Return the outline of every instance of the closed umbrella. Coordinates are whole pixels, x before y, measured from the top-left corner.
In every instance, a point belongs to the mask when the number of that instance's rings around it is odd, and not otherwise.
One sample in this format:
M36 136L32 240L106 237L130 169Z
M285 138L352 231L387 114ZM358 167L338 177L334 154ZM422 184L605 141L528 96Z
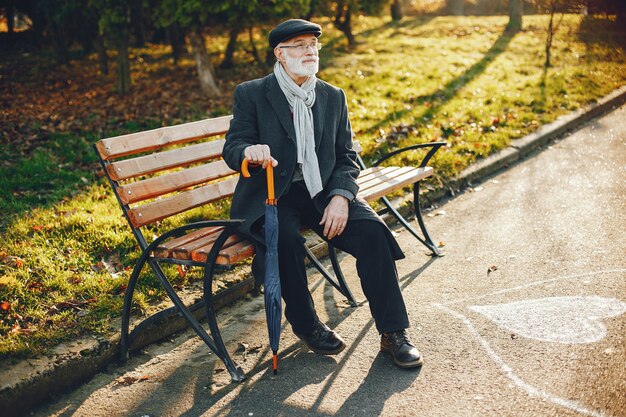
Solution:
M265 255L264 286L264 294L266 315L270 344L273 354L273 360L272 364L274 374L277 374L277 354L280 336L280 330L282 314L281 288L280 284L278 254L278 222L277 199L275 199L274 188L273 168L271 163L266 167L268 196L266 201L264 234L266 250ZM248 169L248 160L244 159L242 166L242 175L247 178L250 177Z

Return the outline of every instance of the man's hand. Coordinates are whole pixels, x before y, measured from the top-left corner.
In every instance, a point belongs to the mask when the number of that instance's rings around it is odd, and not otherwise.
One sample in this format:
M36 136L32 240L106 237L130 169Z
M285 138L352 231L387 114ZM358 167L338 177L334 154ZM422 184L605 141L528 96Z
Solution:
M271 158L270 149L268 145L258 144L260 145L253 145L249 146L244 149L244 158L248 160L250 165L261 165L265 169L270 162L274 168L278 165L278 161L272 157Z
M323 216L319 224L324 226L323 234L329 240L337 236L342 234L346 226L348 220L349 206L349 200L341 195L334 195L324 211Z

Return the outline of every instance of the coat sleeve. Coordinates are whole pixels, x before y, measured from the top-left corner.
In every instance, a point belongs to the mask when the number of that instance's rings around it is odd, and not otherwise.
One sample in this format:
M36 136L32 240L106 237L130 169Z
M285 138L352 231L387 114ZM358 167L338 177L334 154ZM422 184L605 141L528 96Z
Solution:
M332 174L326 187L331 193L335 190L345 190L356 196L358 192L359 188L356 182L360 172L359 166L356 161L357 155L353 148L353 133L349 119L346 97L344 92L340 89L341 97L341 113L335 136L335 147L336 163Z
M231 120L229 129L224 139L226 139L223 150L223 159L230 168L238 172L240 171L243 158L243 153L245 148L259 143L259 134L256 113L256 109L246 90L245 85L240 85L235 88L233 110L233 119Z

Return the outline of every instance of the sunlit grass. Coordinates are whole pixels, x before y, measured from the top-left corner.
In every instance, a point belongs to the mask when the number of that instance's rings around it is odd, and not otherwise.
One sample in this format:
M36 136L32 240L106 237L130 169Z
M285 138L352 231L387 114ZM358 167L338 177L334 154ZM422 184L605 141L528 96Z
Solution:
M450 144L433 159L437 174L433 184L444 184L473 162L507 146L512 140L534 131L538 127L599 98L626 83L624 36L610 20L565 16L556 35L552 52L553 66L543 70L546 16L525 16L524 31L512 35L504 32L507 17L417 17L394 23L388 18L356 18L354 27L360 44L350 52L342 35L327 21L322 21L324 29L321 78L346 90L352 124L363 146L365 159L372 161L389 150L416 143L444 140ZM118 316L131 267L139 255L134 238L105 180L97 174L99 169L91 144L98 138L93 134L52 134L22 155L4 147L0 149L0 187L4 192L0 200L2 237L0 248L0 358L38 353L59 342L82 334L111 332L112 318ZM150 45L133 51L133 71L141 77L157 77L171 65L165 46ZM209 206L145 231L149 240L161 231L188 221L227 216L228 206ZM135 297L138 312L148 310L151 303L165 296L154 276L144 272ZM253 62L250 53L240 52L235 57L241 66L231 71L219 71L222 85L232 87ZM107 136L156 127L160 121L140 119L120 122L118 130L107 132ZM182 277L171 271L177 289L200 277L192 274ZM187 120L208 116L200 108L190 108ZM259 30L255 37L259 54L264 54L264 38ZM218 45L226 44L224 38L210 44L210 50L219 59ZM187 55L180 64L186 71L195 64ZM222 107L210 110L211 117L229 112ZM403 163L414 163L417 155L404 156ZM247 34L242 34L242 42L247 43ZM266 71L255 67L254 73Z

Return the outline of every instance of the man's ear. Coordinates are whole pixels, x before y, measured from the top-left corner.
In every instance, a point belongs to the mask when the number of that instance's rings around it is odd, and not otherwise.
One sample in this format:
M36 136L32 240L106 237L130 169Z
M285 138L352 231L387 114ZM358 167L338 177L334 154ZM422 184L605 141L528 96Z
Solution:
M274 52L275 58L279 61L284 61L284 55L283 57L284 52L281 48L277 47L274 48Z

